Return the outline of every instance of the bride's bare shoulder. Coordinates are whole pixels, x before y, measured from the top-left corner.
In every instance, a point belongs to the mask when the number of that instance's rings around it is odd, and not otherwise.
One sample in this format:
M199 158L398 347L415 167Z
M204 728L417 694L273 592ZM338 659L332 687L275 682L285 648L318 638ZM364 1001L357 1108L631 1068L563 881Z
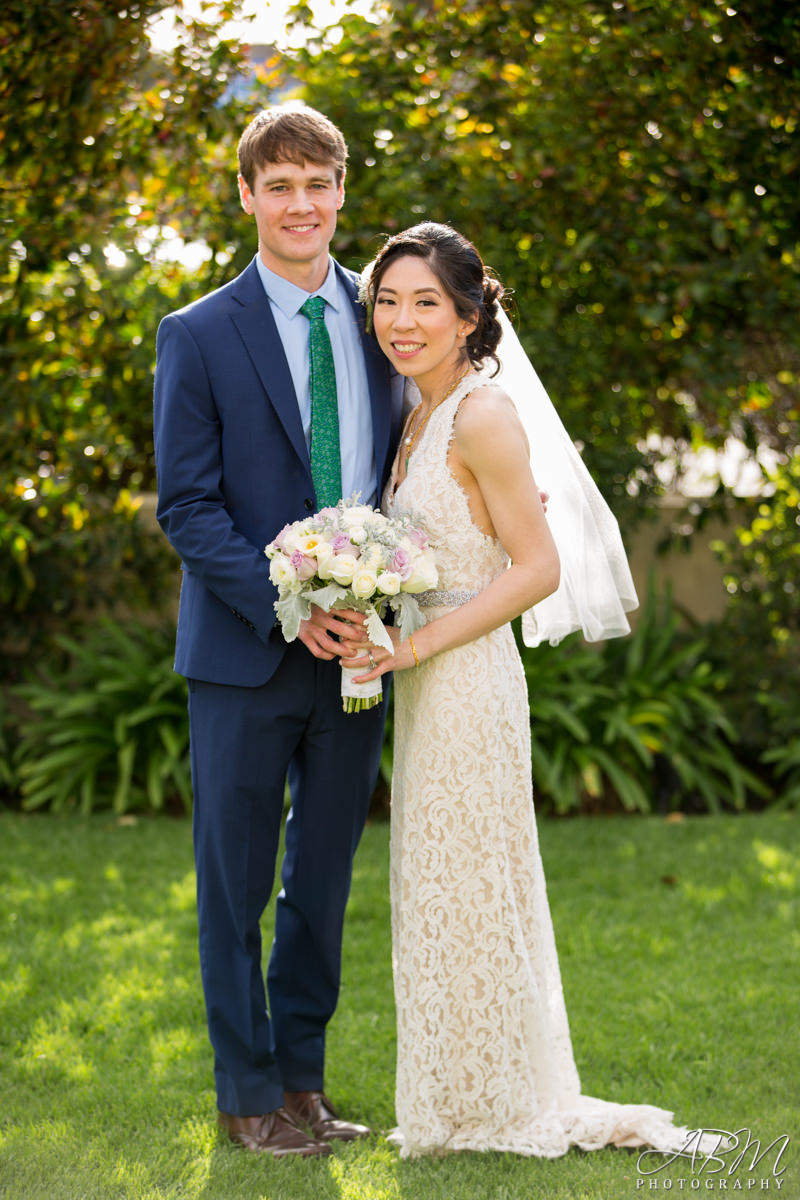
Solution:
M482 436L489 432L495 433L501 428L520 429L520 423L516 408L510 397L502 387L487 378L468 393L460 404L455 425L456 434L469 438Z

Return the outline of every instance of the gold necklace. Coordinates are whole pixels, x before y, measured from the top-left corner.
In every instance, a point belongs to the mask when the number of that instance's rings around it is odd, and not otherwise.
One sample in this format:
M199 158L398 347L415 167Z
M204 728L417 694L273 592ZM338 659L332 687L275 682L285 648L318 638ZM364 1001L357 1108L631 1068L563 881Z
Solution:
M418 424L414 425L415 419L422 402L414 409L409 419L409 431L403 442L406 448L405 465L407 471L412 448L432 413L452 395L460 383L470 372L472 366L468 366L456 380L438 402L432 406Z

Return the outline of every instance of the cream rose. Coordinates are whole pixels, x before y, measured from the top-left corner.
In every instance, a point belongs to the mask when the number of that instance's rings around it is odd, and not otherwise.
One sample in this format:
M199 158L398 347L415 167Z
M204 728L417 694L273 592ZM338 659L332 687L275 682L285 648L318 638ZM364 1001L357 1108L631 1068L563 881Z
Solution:
M297 572L285 554L279 552L270 560L270 580L280 589L297 582L298 577Z
M385 595L391 596L398 594L401 588L402 582L401 576L397 572L389 571L380 572L377 578L377 585L379 590Z
M421 555L412 561L411 568L411 573L404 585L404 590L411 593L420 593L435 588L438 582L438 573L431 557Z
M366 547L362 554L361 561L363 565L375 569L380 567L384 558L384 548L378 544L372 544Z
M325 542L319 544L314 553L318 567L318 573L321 578L327 580L332 577L331 570L333 563L337 560L329 543Z
M283 539L283 550L289 555L299 548L299 543L310 535L310 529L304 525L292 527L285 533Z
M327 569L330 573L328 577L332 578L342 586L347 586L351 584L355 572L359 565L358 561L355 556L348 554L340 554L334 556L333 562L327 565Z
M353 574L351 587L353 592L357 599L367 599L373 595L377 587L377 578L374 571L366 567L360 566Z

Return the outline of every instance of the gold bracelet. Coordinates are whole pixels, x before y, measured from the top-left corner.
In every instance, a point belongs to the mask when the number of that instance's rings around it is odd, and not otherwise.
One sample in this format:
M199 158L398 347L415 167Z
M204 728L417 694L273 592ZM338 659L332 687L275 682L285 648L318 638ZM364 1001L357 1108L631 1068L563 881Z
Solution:
M415 662L415 666L418 667L420 666L420 660L417 653L413 639L413 635L409 635L409 642Z

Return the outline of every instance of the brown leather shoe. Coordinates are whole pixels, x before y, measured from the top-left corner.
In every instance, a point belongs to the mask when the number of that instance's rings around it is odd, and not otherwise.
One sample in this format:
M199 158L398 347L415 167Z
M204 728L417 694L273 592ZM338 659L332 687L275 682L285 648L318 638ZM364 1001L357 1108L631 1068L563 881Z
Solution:
M308 1127L316 1137L328 1141L334 1140L351 1141L368 1135L372 1132L368 1127L339 1119L328 1098L320 1091L284 1092L284 1108L298 1125Z
M218 1112L218 1124L225 1129L233 1142L251 1152L271 1154L275 1158L296 1155L307 1157L331 1154L331 1147L325 1142L309 1136L300 1128L284 1107L265 1114L250 1116L236 1116L222 1112Z

